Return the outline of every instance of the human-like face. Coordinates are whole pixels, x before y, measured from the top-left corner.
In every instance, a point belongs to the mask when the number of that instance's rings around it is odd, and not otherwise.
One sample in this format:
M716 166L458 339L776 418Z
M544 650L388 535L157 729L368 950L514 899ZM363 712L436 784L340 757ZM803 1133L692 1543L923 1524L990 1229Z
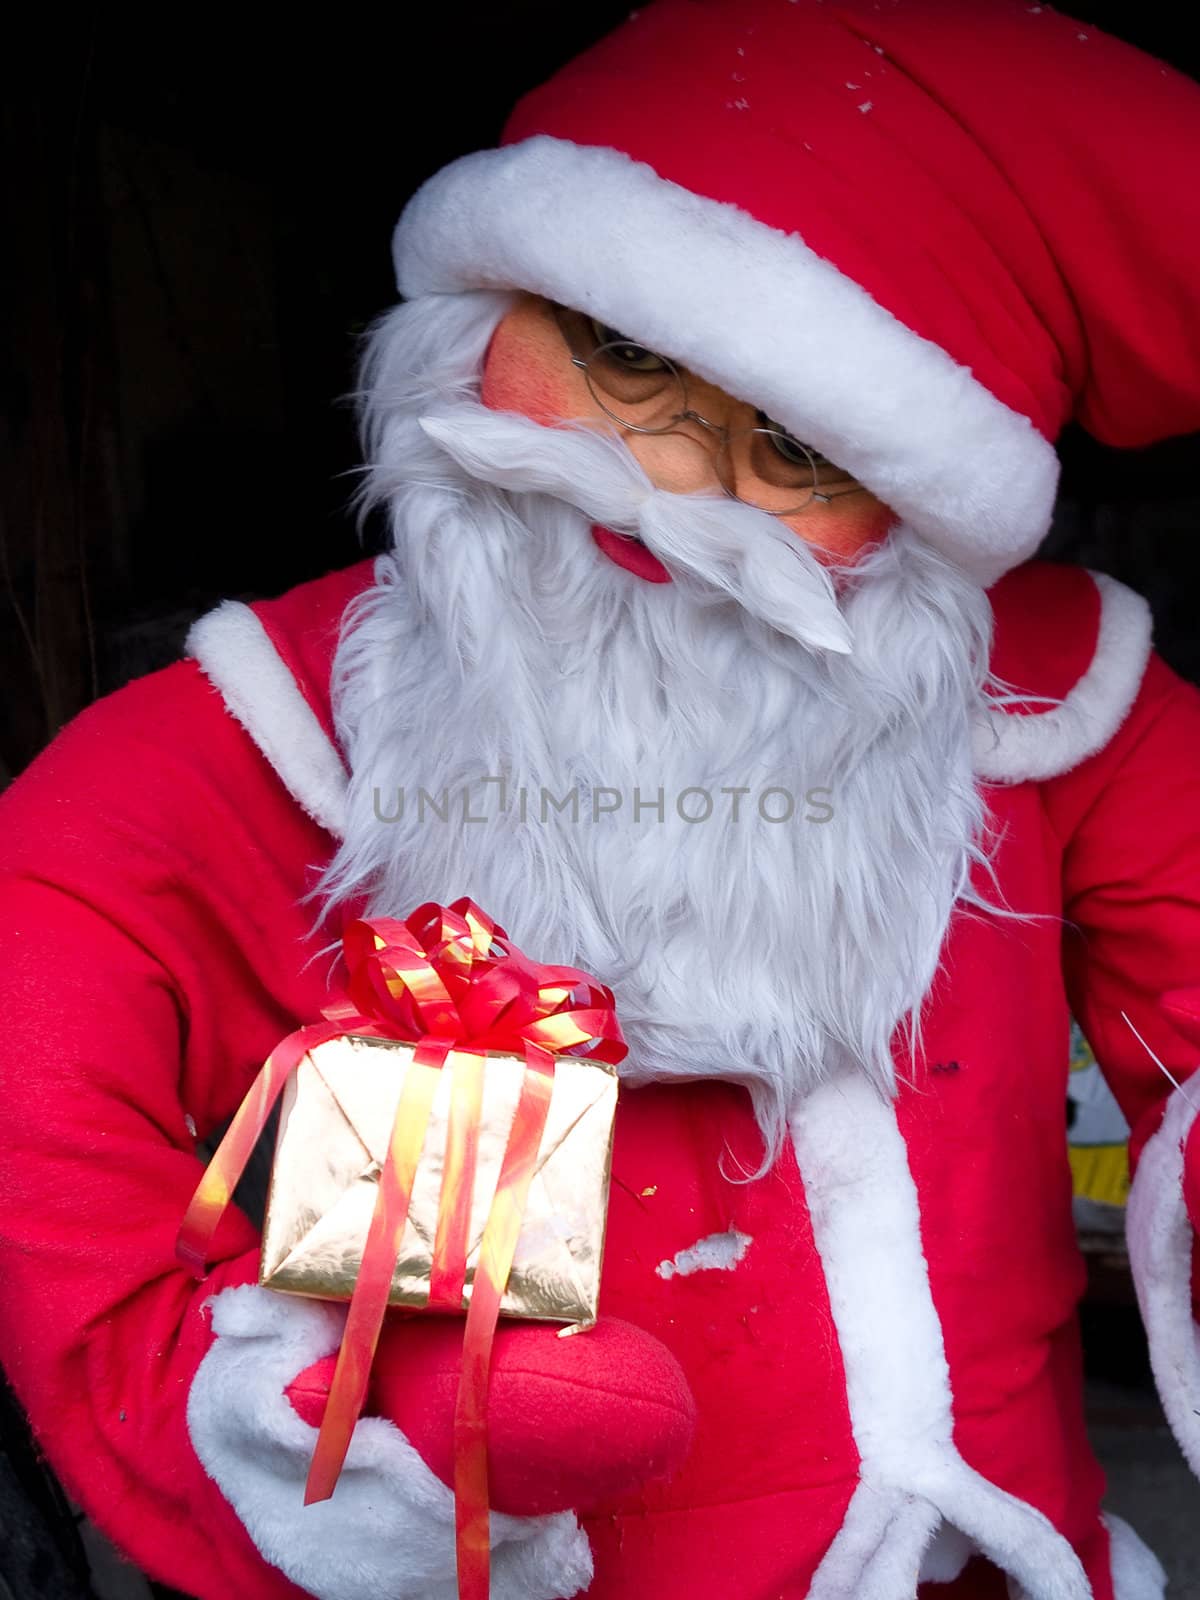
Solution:
M720 487L716 471L718 430L752 428L767 420L751 406L689 372L685 374L689 407L713 427L684 419L667 433L651 434L622 427L597 406L582 369L574 364L562 321L548 301L536 295L523 295L497 326L485 359L481 393L482 402L493 409L519 413L550 427L566 419L595 419L617 431L657 487L676 493L712 492ZM895 518L889 508L837 467L818 456L822 498L779 519L829 561L849 562L867 545L882 540ZM666 569L647 549L600 528L594 530L597 544L611 559L649 581L669 581ZM755 501L755 463L749 458L738 464L737 493ZM599 342L616 336L614 330L602 331L593 323Z

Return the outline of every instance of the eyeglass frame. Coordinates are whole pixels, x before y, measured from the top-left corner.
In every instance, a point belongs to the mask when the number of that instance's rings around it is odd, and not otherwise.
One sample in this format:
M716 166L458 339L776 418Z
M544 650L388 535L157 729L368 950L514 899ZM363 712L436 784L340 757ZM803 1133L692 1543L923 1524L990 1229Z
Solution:
M719 470L715 474L723 493L737 502L769 514L783 517L800 514L810 508L814 502L827 504L848 494L864 491L864 486L855 482L835 494L820 489L818 475L819 467L812 453L803 442L775 428L756 427L734 430L704 417L690 406L686 377L670 358L628 339L609 341L597 347L587 359L571 352L569 339L559 323L571 364L582 371L591 397L602 412L627 431L657 437L677 432L679 422L692 421L719 440L718 460L728 453L731 439L742 434L759 434L780 439L804 452L812 473L812 488L803 504L793 508L776 510L745 499L725 483ZM632 345L643 349L663 363L667 373L678 383L685 409L672 415L665 426L652 428L634 423L609 408L597 392L599 385L591 370L591 363L606 352Z

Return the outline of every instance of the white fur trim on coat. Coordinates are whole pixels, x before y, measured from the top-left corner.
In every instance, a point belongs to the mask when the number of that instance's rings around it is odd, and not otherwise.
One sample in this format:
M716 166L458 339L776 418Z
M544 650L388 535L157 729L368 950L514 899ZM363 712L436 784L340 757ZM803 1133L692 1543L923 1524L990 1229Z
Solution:
M399 289L405 297L483 288L528 289L601 319L772 415L850 472L933 544L986 585L1033 552L1048 528L1058 477L1058 456L1027 418L1007 406L941 348L907 327L796 235L766 225L734 205L700 197L615 150L542 136L459 159L429 180L408 203L394 233L393 253Z
M1100 592L1101 616L1095 656L1084 675L1058 706L1041 713L993 710L973 729L974 771L984 782L1009 784L1045 780L1069 771L1108 743L1128 713L1142 681L1152 645L1152 620L1148 605L1140 595L1105 574L1090 573ZM189 631L185 645L301 807L337 840L344 836L347 774L338 750L325 733L253 610L242 602L226 601L198 620Z
M364 1418L356 1424L342 1473L331 1499L305 1507L302 1494L318 1431L299 1418L283 1391L310 1364L337 1349L345 1319L344 1308L285 1296L249 1284L227 1290L211 1301L215 1339L198 1370L188 1398L187 1423L197 1456L241 1520L262 1556L317 1600L456 1600L453 1496L393 1424L381 1418ZM524 1519L492 1513L492 1600L568 1600L591 1582L592 1564L589 1544L572 1513Z
M1107 1527L1110 1540L1110 1561L1115 1600L1162 1600L1166 1593L1166 1574L1160 1562L1127 1522L1114 1514L1106 1513L1103 1519Z
M1059 704L1043 712L992 710L973 729L974 771L985 781L1009 785L1030 781L1041 781L1065 773L1106 746L1128 714L1142 681L1151 650L1153 624L1150 609L1144 597L1103 573L1089 573L1100 593L1101 613L1095 653L1088 669Z
M1090 1600L1091 1588L1075 1551L1039 1510L994 1486L964 1462L953 1442L952 1393L940 1322L934 1307L921 1239L918 1196L893 1108L863 1077L849 1072L809 1094L792 1118L792 1133L845 1370L851 1424L860 1458L860 1481L842 1527L814 1576L808 1600L913 1600L923 1561L943 1520L1016 1581L1030 1600Z
M1200 1100L1200 1075L1195 1075L1171 1094L1160 1127L1143 1149L1127 1203L1126 1226L1131 1267L1141 1312L1148 1336L1151 1362L1166 1417L1193 1472L1200 1476L1200 1332L1194 1319L1191 1295L1192 1230L1183 1195L1184 1144L1197 1117Z
M345 766L252 608L242 602L224 601L193 624L185 640L185 653L193 657L222 696L228 710L248 733L302 809L337 839L344 831L347 776Z

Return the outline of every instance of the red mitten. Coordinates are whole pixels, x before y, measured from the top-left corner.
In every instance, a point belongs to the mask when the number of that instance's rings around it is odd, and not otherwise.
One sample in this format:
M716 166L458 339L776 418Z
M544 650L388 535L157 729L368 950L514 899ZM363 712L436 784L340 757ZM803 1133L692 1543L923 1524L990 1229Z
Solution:
M563 1338L547 1324L505 1322L498 1327L492 1354L488 1412L489 1498L493 1509L521 1516L591 1508L650 1479L669 1474L684 1461L695 1429L695 1405L680 1367L665 1345L623 1320L602 1319L593 1330ZM376 1351L367 1411L393 1421L443 1483L453 1482L453 1418L462 1359L463 1319L432 1317L389 1317ZM336 1360L332 1355L305 1369L285 1391L295 1410L308 1424L320 1425Z
M1200 1050L1200 987L1170 991L1161 997L1162 1007L1173 1027ZM1184 1171L1184 1195L1189 1217L1194 1230L1200 1235L1200 1115L1193 1121L1186 1145ZM1196 1071L1185 1083L1182 1074L1176 1075L1183 1084L1183 1094L1200 1108L1200 1071Z

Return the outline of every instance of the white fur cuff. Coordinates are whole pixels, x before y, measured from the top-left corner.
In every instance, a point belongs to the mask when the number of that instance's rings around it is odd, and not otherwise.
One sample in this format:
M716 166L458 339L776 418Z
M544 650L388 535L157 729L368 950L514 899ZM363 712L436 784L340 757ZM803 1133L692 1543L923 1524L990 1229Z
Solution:
M1160 1127L1144 1148L1130 1193L1126 1216L1127 1239L1135 1286L1149 1341L1151 1362L1167 1419L1194 1473L1200 1476L1200 1334L1194 1318L1191 1297L1192 1229L1185 1205L1183 1186L1185 1143L1197 1116L1200 1078L1194 1077L1171 1095Z
M297 1415L283 1391L302 1370L338 1347L345 1316L341 1308L284 1296L253 1285L226 1290L212 1302L216 1339L197 1372L188 1401L188 1425L198 1458L237 1513L263 1557L318 1600L456 1600L453 1497L394 1425L380 1418L363 1418L355 1429L341 1478L331 1499L305 1508L302 1495L317 1432ZM492 1514L492 1600L567 1600L591 1582L591 1547L572 1513L531 1519Z

